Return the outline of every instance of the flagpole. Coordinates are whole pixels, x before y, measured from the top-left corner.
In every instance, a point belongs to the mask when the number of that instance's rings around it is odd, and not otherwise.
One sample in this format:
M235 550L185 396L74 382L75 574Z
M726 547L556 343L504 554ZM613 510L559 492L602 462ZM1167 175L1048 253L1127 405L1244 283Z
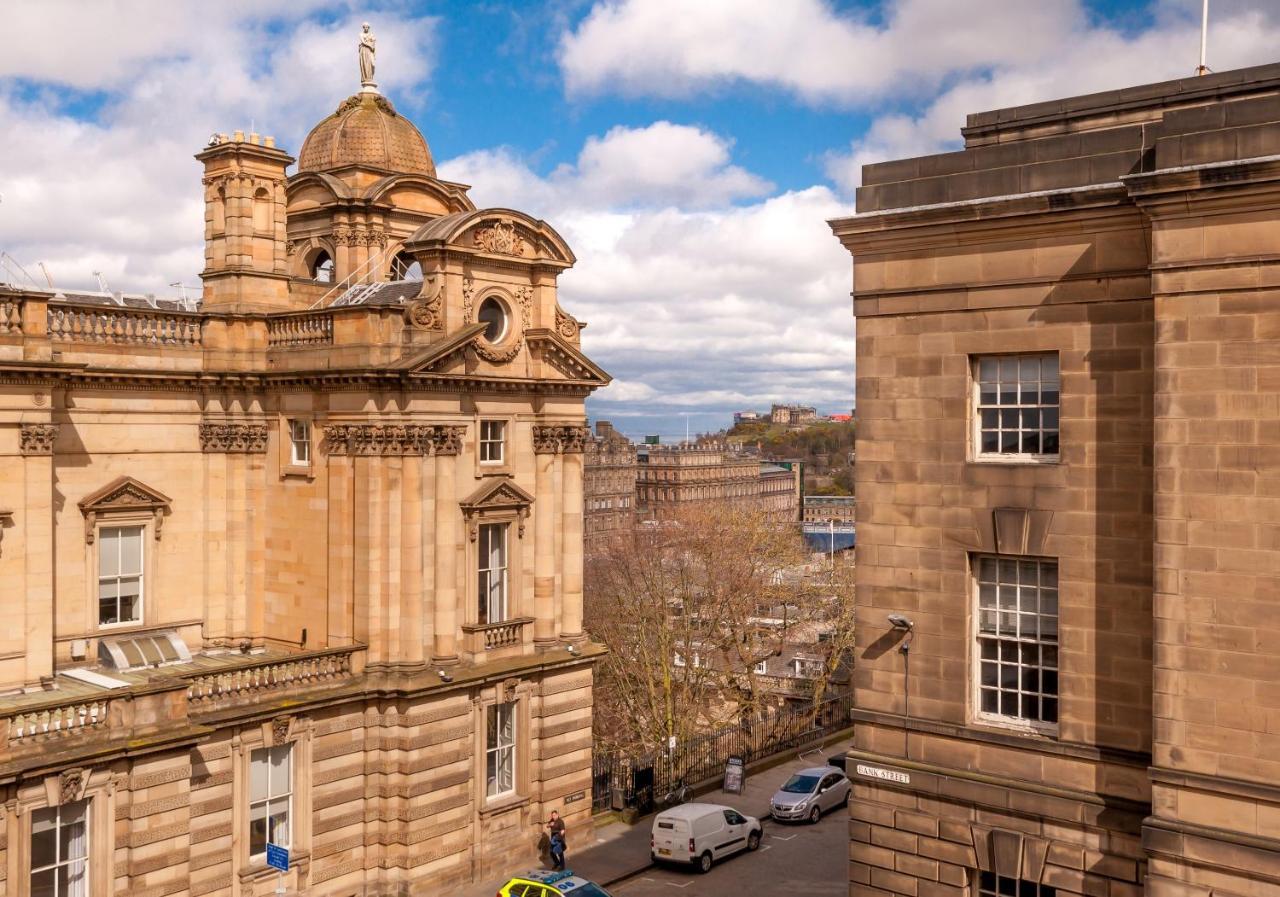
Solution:
M1202 11L1202 28L1200 50L1200 63L1196 70L1196 75L1201 76L1208 74L1209 70L1207 66L1207 38L1209 7L1209 0L1203 0Z

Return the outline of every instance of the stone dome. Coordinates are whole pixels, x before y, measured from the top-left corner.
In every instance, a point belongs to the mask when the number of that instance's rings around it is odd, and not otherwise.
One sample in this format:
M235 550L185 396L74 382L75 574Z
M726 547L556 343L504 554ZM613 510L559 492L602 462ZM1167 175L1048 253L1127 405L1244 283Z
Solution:
M397 173L412 173L436 177L436 171L428 145L419 131L409 120L397 113L389 100L376 92L362 92L346 99L334 113L315 126L303 142L299 157L298 172L332 170L350 166L359 166Z

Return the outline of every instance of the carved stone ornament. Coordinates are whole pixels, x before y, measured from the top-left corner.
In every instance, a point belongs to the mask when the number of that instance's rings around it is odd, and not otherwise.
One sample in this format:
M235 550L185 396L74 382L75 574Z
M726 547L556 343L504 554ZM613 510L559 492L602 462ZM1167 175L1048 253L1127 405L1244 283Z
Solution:
M516 693L517 689L520 684L520 679L512 677L504 680L500 687L501 699L503 703L509 703L515 700L517 696Z
M333 231L333 238L336 244L341 245L348 245L353 243L354 232L352 228L346 225L337 225Z
M13 525L14 521L14 512L9 509L0 509L0 543L3 542L4 529Z
M20 450L22 455L52 455L54 441L58 432L58 424L36 423L20 424Z
M85 517L85 536L87 545L94 542L97 519L121 513L132 514L141 511L148 511L152 514L154 537L158 542L161 538L162 528L165 513L169 510L171 501L167 496L131 477L119 478L81 500L78 505Z
M581 325L576 319L566 313L557 306L556 311L556 332L562 337L566 339L572 340L578 337Z
M271 724L272 743L276 746L284 745L288 742L291 728L292 718L286 715L273 718Z
M462 284L463 304L463 318L464 324L471 324L474 320L474 292L475 288L474 279L470 277L464 277Z
M466 428L461 426L426 425L414 424L402 425L343 424L326 426L324 445L329 455L377 456L390 455L456 455L460 453Z
M499 220L486 227L477 228L474 235L475 245L486 252L516 256L524 255L525 240L512 222Z
M202 422L199 426L199 434L202 451L206 453L262 453L267 450L268 440L268 428L266 424L231 423L217 422Z
M566 425L535 425L533 429L534 452L540 454L559 453L582 453L591 433L586 426Z
M83 795L87 782L87 772L83 769L69 769L60 772L58 794L59 804L65 805L79 800Z
M417 298L406 307L406 319L412 327L421 330L430 331L443 329L442 300L443 276L438 274L424 275L422 289Z

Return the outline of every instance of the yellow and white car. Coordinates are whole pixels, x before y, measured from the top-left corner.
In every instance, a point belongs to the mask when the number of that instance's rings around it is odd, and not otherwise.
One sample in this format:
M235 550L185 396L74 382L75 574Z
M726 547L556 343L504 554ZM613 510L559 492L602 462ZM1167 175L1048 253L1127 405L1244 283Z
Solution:
M497 891L497 897L612 897L603 888L575 874L570 870L552 872L537 870L511 879Z

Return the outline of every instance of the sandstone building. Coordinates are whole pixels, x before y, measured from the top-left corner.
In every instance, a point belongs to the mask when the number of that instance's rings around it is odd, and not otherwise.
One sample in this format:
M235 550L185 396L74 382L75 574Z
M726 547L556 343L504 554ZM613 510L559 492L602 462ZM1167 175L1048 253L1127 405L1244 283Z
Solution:
M856 735L850 890L855 895L1260 897L1280 893L1280 349L1280 64L968 116L962 151L865 166L856 215L831 224L854 257L858 431Z
M757 504L779 521L798 520L802 478L799 465L786 469L722 445L701 444L676 446L646 445L638 453L636 488L638 512L643 519L651 519L673 511L685 503L715 501L735 501Z
M264 857L268 841L290 850L289 889L314 895L441 893L531 860L542 820L558 807L578 833L590 830L592 664L599 651L582 633L584 397L609 378L580 352L579 323L556 303L556 279L575 257L551 226L512 209L475 209L464 186L438 179L426 141L386 98L367 86L311 130L292 175L288 153L254 134L215 138L197 157L204 170L206 262L199 310L118 297L0 288L0 571L9 623L0 634L0 889L6 895L246 895L271 893L277 882Z
M636 517L637 450L635 446L606 421L596 421L596 434L584 443L584 549L588 557L606 551L612 539L633 531Z

